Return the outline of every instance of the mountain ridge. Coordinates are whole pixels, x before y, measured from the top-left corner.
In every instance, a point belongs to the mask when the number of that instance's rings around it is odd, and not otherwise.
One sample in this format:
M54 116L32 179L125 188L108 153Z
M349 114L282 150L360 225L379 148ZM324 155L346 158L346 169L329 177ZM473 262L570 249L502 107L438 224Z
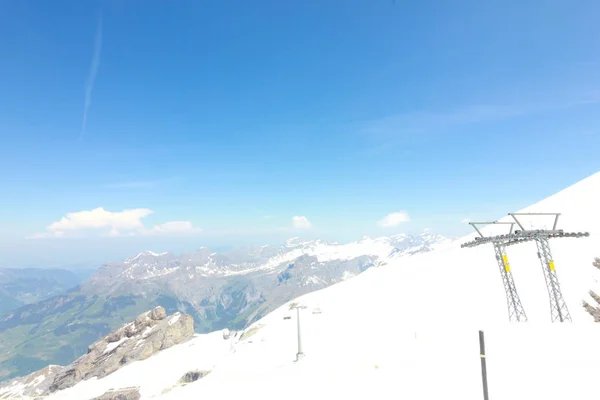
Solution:
M26 374L46 364L66 364L86 349L89 344L144 311L160 305L169 313L180 312L192 314L197 332L208 332L226 328L241 329L290 299L352 277L391 258L396 258L427 252L450 241L442 236L418 235L397 235L393 237L365 238L355 242L340 244L318 240L309 241L289 240L284 245L252 247L217 253L204 246L193 252L185 252L178 255L145 251L119 262L105 263L96 273L66 294L18 309L0 319L0 350L7 349L1 358L4 367L0 371L0 381Z

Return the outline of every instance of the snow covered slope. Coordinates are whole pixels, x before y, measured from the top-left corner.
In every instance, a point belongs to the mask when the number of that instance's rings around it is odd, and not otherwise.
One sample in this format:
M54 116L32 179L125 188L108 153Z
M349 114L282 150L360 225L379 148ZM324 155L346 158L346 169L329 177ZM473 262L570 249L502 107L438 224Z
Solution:
M185 373L191 370L211 370L219 360L223 362L230 353L232 344L230 340L224 340L222 332L214 332L210 334L197 335L189 341L165 350L143 361L135 362L101 379L94 378L81 382L75 386L61 391L49 397L53 399L78 400L91 399L101 395L112 388L139 387L142 398L153 398L175 386Z
M141 385L143 398L178 399L217 398L303 399L350 398L397 399L482 399L478 331L483 328L486 333L490 395L491 399L579 399L600 397L597 380L600 370L600 329L580 305L588 290L599 287L591 262L600 252L600 172L522 212L560 212L559 228L569 231L590 231L589 238L563 238L550 241L563 292L573 319L574 324L550 324L550 313L542 269L532 242L510 247L508 252L517 288L530 321L526 324L509 324L503 287L491 245L462 249L459 244L476 237L472 235L437 250L368 270L357 277L293 300L308 307L301 314L304 359L294 362L297 342L295 314L286 304L246 329L245 339L235 343L231 350L216 354L218 346L208 346L211 335L196 340L207 348L206 360L213 364L212 373L197 382L173 389L159 396L153 369L159 368L167 374L184 362L187 368L204 368L204 355L190 356L179 345L148 360L127 366L118 372L121 380L108 382L114 375L92 383L97 386L93 395L111 387ZM79 386L56 394L52 399L93 398ZM160 383L172 388L176 379L174 374ZM151 365L161 355L170 361Z

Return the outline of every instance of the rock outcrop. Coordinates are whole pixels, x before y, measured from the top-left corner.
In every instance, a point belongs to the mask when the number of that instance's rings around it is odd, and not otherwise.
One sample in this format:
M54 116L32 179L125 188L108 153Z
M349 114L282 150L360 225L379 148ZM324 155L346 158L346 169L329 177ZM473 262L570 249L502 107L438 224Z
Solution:
M96 397L91 400L138 400L142 397L139 392L139 388L135 387L125 388L117 390L111 390L107 392L100 396Z
M595 322L600 322L600 295L597 294L593 291L589 291L589 294L592 299L599 305L595 307L584 301L583 304L584 309L593 317Z
M87 354L81 357L58 373L44 394L47 394L73 386L80 381L94 377L101 378L134 361L143 360L162 350L185 341L193 336L194 330L193 318L186 314L176 313L168 317L163 307L156 308L140 315L134 321L112 332L104 338L90 345Z
M583 301L583 306L586 311L594 318L594 322L600 322L600 297L597 293L590 289L589 294L592 299L593 299L597 306L592 305L585 301ZM600 270L600 258L595 258L595 259L592 265Z
M194 382L206 376L212 372L209 370L192 370L183 375L179 382L181 384L185 384L189 383Z
M56 375L62 371L65 367L54 365L50 365L29 375L19 378L13 380L4 385L0 385L0 399L17 398L21 398L24 396L36 398L46 392L53 382Z

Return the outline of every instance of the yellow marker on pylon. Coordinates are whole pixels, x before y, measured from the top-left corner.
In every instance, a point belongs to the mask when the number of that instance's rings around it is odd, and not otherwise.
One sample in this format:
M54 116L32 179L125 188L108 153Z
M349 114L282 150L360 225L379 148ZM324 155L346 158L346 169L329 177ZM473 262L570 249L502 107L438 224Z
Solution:
M502 257L506 273L507 272L511 272L510 268L510 264L509 264L507 256L503 254Z
M550 261L549 263L549 267L551 271L554 271L555 269L554 261Z

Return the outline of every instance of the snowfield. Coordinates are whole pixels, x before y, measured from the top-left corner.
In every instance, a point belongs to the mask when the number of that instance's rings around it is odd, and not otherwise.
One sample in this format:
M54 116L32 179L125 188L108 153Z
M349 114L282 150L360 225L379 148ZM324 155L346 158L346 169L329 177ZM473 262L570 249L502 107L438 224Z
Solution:
M204 370L212 370L218 361L224 362L231 353L232 343L228 340L224 340L222 332L214 332L206 335L196 335L191 340L163 351L143 361L135 362L101 379L94 378L81 382L75 386L56 393L48 397L48 399L81 400L90 399L101 395L110 389L114 389L139 386L142 398L154 398L175 385L186 372L197 369Z
M221 332L198 336L188 342L166 350L147 360L134 363L100 380L90 380L54 395L50 399L89 399L111 388L139 386L143 399L181 400L206 398L307 399L357 398L368 399L482 399L478 330L485 330L490 399L544 399L587 399L600 397L600 328L580 305L590 289L599 290L597 271L590 265L595 257L600 255L600 172L521 212L561 212L558 228L568 231L590 231L590 237L552 239L550 243L563 293L574 323L551 324L548 294L534 242L509 247L507 251L516 285L529 320L526 324L508 323L506 300L492 245L461 249L460 244L473 239L473 234L428 253L394 260L325 289L303 296L293 301L308 306L301 313L304 359L295 362L297 348L296 313L284 305L246 329L246 339L224 339ZM196 382L183 386L175 384L184 373L193 369L211 369L212 373ZM552 224L548 219L530 220L526 225L541 228ZM494 226L483 231L488 234L505 227Z

